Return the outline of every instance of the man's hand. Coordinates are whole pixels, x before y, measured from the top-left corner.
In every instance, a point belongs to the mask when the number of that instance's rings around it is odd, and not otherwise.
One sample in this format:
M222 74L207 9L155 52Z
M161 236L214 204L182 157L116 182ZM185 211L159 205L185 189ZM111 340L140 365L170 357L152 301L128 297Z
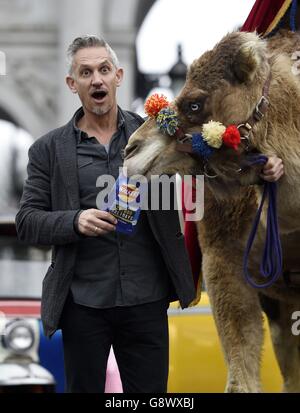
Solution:
M78 221L78 231L82 234L88 236L97 237L97 236L106 234L111 231L115 231L117 222L116 218L108 212L95 209L88 209L80 213Z
M283 175L284 171L283 163L281 159L276 156L273 156L269 157L267 162L264 167L261 175L260 175L262 179L263 179L270 182L274 182L276 181Z

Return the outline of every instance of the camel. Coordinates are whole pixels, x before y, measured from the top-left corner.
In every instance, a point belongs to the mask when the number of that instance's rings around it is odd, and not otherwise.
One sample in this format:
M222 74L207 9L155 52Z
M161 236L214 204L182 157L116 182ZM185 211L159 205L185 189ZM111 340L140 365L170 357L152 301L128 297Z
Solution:
M174 103L178 114L180 128L186 137L200 130L203 125L210 121L217 121L226 126L238 125L243 139L237 149L221 145L209 158L196 156L187 149L187 144L181 136L169 136L158 129L155 118L149 118L131 137L125 150L125 164L129 175L142 174L149 178L154 174L197 174L205 172L205 206L204 218L197 223L198 237L203 256L202 270L214 317L228 369L226 392L261 392L260 365L263 341L263 324L262 309L266 313L270 327L274 350L283 376L283 392L300 392L300 336L292 334L292 313L300 309L300 259L299 255L300 231L300 82L294 52L300 49L300 34L280 30L277 35L265 40L253 33L234 32L227 35L211 50L205 53L193 62L188 71L185 85ZM258 152L268 156L276 154L283 159L286 174L278 181L277 206L278 219L283 255L282 273L273 285L263 288L255 288L245 281L242 262L247 240L261 196L263 186L259 177L262 165L244 167L247 156ZM249 268L253 278L258 283L262 282L259 267L266 227L266 206L264 206L257 234L250 257ZM249 128L247 122L254 113L259 115ZM262 95L267 95L269 106L264 107Z

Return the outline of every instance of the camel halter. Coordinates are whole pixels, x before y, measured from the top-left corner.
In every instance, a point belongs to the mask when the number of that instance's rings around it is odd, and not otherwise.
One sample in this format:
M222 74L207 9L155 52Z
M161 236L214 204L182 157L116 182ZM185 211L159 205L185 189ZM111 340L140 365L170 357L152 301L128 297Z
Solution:
M250 147L250 135L256 123L257 123L263 118L267 111L269 106L269 101L268 99L270 83L271 83L271 71L267 78L263 87L262 94L251 115L245 122L238 125L237 128L240 133L241 139L245 144L245 151L249 153ZM176 150L185 153L198 156L198 154L194 144L193 143L193 138L198 134L191 134L185 133L179 128L178 132L176 135Z
M246 246L243 259L243 270L245 279L253 288L266 288L272 285L278 278L282 272L282 250L279 232L277 214L277 184L273 182L265 182L261 202L257 211ZM259 270L260 274L266 280L258 284L248 270L250 253L257 233L263 207L267 198L268 200L267 221L265 242ZM250 136L254 126L263 118L267 111L269 106L268 98L271 79L271 73L270 73L263 87L262 95L255 107L252 114L247 121L237 126L241 136L241 141L245 142L245 152L249 152L251 147ZM176 149L181 152L195 155L194 146L192 142L193 138L193 134L186 134L177 138ZM267 156L255 154L248 157L248 167L259 164L264 165L267 161ZM216 175L209 175L206 170L207 162L205 162L204 167L207 178L216 178ZM242 172L241 168L236 172Z
M246 247L243 260L243 267L245 280L253 287L258 288L265 288L271 286L278 278L282 272L282 249L279 234L277 215L277 184L274 182L265 182L261 202L256 214ZM147 109L145 104L146 113L150 116L157 117L161 116L161 119L157 122L158 126L163 133L176 137L176 149L181 152L189 154L192 156L202 157L197 152L193 143L193 139L196 134L186 134L180 129L175 112L165 106L160 111L157 106L156 97ZM249 272L248 267L249 257L253 243L255 239L264 203L268 197L267 223L265 243L262 257L260 265L260 273L266 281L262 283L256 283ZM268 97L271 80L271 73L270 73L263 87L262 95L255 107L252 114L247 121L237 126L240 136L241 141L245 142L245 152L249 152L250 148L250 134L255 124L263 118L268 109L269 105ZM252 154L248 158L247 166L266 163L268 158L266 156L257 154ZM210 178L215 178L216 176L205 175Z

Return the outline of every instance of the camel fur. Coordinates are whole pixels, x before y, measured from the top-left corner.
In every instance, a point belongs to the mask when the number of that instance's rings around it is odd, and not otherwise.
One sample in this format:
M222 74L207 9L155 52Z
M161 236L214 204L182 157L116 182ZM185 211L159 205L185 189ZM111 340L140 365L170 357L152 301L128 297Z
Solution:
M242 148L237 151L222 146L209 160L207 167L214 179L207 178L205 185L205 211L203 220L197 223L199 241L203 255L202 270L228 368L227 392L261 392L260 367L263 339L262 308L267 314L275 352L283 378L283 390L287 392L300 392L300 337L292 334L292 313L300 309L300 184L300 77L296 61L292 59L293 53L300 50L300 36L296 33L282 31L272 38L264 41L254 33L233 32L227 35L212 49L193 62L188 71L186 82L176 102L180 123L185 132L199 131L202 125L211 120L218 121L226 125L244 123L251 115L262 95L263 88L270 73L271 77L268 96L270 106L262 120L256 123L250 136L252 149L268 156L275 154L283 159L285 174L278 183L278 218L283 251L283 272L296 273L288 279L282 275L272 287L257 290L247 284L243 276L242 264L245 247L262 191L258 167L247 169L241 173L237 172L245 159L245 152ZM164 173L171 174L178 172L182 174L203 173L203 161L176 150L176 139L159 133L154 119L149 119L131 137L127 146L125 164L130 174L139 173L148 176ZM255 281L260 282L259 265L262 252L266 222L266 207L260 223L249 266Z

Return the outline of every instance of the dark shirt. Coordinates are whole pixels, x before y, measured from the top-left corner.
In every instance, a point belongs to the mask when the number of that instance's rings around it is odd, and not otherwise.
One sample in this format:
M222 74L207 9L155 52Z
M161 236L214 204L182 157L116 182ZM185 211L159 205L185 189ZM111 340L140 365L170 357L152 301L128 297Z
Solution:
M79 244L74 276L71 288L74 300L78 304L96 308L107 308L117 306L128 306L147 303L159 300L169 295L169 281L166 268L158 245L151 231L145 211L142 211L134 235L129 235L113 232L97 237L83 237ZM121 154L127 143L123 111L119 108L118 117L118 129L112 137L107 151L103 145L99 143L95 137L90 137L76 126L83 113L82 109L75 114L74 125L77 137L77 148L78 170L81 209L96 208L96 197L103 188L96 187L97 178L101 175L106 174L113 175L116 180L123 162Z

